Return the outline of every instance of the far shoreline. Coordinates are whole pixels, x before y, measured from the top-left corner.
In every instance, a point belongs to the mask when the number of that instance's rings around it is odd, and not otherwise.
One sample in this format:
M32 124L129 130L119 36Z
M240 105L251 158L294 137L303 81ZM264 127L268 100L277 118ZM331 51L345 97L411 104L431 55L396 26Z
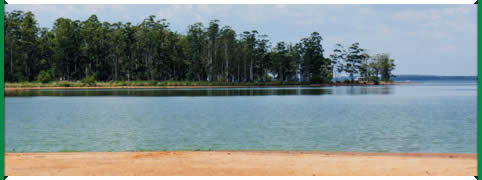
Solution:
M4 92L14 91L35 90L52 90L59 89L57 90L80 89L167 89L190 88L214 88L212 89L221 88L262 88L285 87L322 87L345 86L372 86L395 85L403 85L416 84L413 82L379 82L379 85L372 82L364 83L334 83L312 84L293 84L295 85L287 84L286 85L280 84L270 84L246 85L242 84L236 85L178 85L156 86L142 86L138 85L132 86L109 86L104 84L92 86L70 86L64 87L60 86L36 86L28 87L5 85Z

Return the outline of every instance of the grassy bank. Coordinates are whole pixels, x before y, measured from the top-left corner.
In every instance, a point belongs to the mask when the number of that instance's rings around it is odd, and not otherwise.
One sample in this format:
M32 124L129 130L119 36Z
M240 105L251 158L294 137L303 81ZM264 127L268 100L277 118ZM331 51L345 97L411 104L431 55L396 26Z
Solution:
M170 86L274 86L297 85L310 85L310 82L284 82L280 81L264 82L242 82L238 83L222 82L195 81L120 81L98 82L92 82L70 81L55 81L44 83L37 81L31 82L5 82L5 88L20 88L43 87L117 87L128 86L132 87L143 86L161 87Z
M17 89L22 88L26 89L37 88L73 88L77 87L81 88L117 88L126 87L130 88L155 87L226 87L262 87L285 86L352 86L375 85L386 85L411 84L403 82L381 82L377 83L371 82L355 81L354 83L346 82L337 82L321 84L313 84L309 82L300 82L292 81L286 82L282 81L260 82L241 82L237 83L225 82L192 81L120 81L98 82L72 81L52 81L47 83L43 83L39 81L35 81L31 82L5 82L5 88L10 89Z

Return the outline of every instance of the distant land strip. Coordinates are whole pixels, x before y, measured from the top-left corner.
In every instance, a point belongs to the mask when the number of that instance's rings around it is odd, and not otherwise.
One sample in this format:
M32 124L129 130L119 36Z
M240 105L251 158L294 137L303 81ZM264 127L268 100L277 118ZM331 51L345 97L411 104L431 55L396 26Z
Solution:
M98 84L90 86L85 86L79 85L75 86L61 86L41 84L35 85L10 84L5 84L4 91L17 91L30 90L53 89L160 89L183 88L248 88L271 87L310 87L333 86L364 86L375 85L373 82L363 83L335 83L313 84L248 84L226 85L129 85L125 86L115 85L111 86L107 84ZM413 84L413 82L380 82L376 85L391 85Z

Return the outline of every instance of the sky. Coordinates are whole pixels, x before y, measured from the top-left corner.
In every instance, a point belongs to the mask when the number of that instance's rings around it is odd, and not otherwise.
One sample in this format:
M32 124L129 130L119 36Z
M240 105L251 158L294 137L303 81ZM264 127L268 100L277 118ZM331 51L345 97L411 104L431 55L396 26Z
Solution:
M238 34L244 31L256 30L261 34L266 34L273 44L282 41L294 43L316 31L323 37L322 45L325 50L325 56L331 54L336 43L340 43L346 47L355 42L359 42L361 48L367 49L369 54L387 53L394 59L397 66L393 73L398 75L405 74L438 75L477 75L477 5L14 5L10 4L6 6L6 11L20 10L33 12L39 25L43 27L51 28L55 20L60 17L82 20L86 20L91 14L96 14L100 21L117 22L129 22L137 24L150 15L154 15L159 19L167 19L171 30L185 34L188 26L197 22L202 22L206 27L211 19L219 19L222 26L227 25L232 27Z

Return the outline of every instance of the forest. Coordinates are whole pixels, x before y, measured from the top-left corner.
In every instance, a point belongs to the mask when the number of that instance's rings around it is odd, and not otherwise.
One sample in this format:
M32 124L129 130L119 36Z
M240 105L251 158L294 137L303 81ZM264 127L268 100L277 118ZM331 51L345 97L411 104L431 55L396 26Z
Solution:
M94 14L84 21L59 17L51 28L39 27L34 14L30 12L14 11L5 13L4 20L5 43L4 52L5 82L14 82L38 81L42 82L57 81L78 81L88 79L101 82L150 80L161 81L198 81L238 83L243 82L291 81L317 83L327 83L335 81L342 75L348 76L352 83L355 79L374 81L390 81L395 65L394 60L386 53L370 55L356 42L346 47L336 43L334 52L325 52L322 43L323 39L317 31L309 34L296 43L284 42L273 43L268 40L268 36L256 30L237 32L229 26L221 25L220 20L211 20L209 24L195 23L187 27L187 34L182 34L170 30L168 21L151 15L138 24L115 22L116 23L102 22Z

